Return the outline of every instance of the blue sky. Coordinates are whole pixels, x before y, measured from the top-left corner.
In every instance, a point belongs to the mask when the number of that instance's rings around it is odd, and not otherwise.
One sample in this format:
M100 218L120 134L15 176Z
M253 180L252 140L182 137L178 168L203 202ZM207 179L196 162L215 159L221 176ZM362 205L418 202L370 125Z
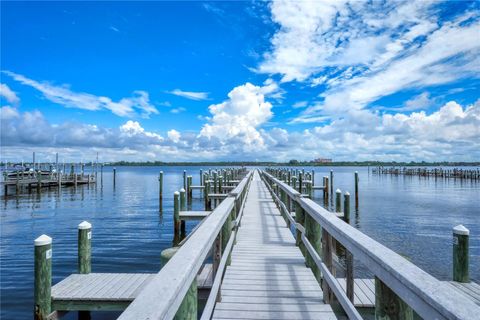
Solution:
M282 160L330 157L336 160L480 160L480 104L479 100L480 48L479 2L459 1L375 2L321 1L315 2L287 1L263 2L2 2L1 6L1 82L2 160L29 159L32 150L49 160L56 151L66 160L74 158L93 159L98 151L103 160Z

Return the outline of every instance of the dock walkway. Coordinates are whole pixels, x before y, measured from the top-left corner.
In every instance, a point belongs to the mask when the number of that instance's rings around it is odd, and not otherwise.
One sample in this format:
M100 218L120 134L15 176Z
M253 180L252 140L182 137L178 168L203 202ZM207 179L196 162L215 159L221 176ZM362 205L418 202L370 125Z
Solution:
M310 268L306 268L304 258L299 248L295 244L295 240L275 204L267 188L257 172L255 172L246 200L242 221L231 256L231 265L227 267L221 288L222 298L216 305L212 319L337 319L331 307L323 302L323 292Z

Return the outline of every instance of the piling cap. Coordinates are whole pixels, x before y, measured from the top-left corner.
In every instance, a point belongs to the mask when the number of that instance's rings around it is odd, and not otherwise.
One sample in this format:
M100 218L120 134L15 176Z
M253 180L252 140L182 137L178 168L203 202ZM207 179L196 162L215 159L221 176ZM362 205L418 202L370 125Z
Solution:
M461 225L458 225L453 228L453 233L459 235L469 235L469 231L465 226Z
M92 227L90 223L86 221L84 221L78 225L78 229L80 230L91 229Z
M160 174L163 174L163 171L160 171Z
M176 190L174 193L175 196L178 196L179 194L178 190L177 192Z
M346 196L350 196L350 194L347 190L347 193L346 191L344 195Z
M41 236L34 240L34 245L37 246L41 246L48 245L52 243L52 238L44 234L41 235Z
M180 188L180 193L184 193L185 191L185 189L183 187L181 190Z
M341 191L342 190L338 189L337 188L336 193L341 193Z

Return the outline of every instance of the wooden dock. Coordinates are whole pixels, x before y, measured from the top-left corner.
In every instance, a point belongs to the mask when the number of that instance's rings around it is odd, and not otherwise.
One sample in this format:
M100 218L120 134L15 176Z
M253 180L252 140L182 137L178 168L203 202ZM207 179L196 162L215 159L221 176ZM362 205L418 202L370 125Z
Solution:
M184 211L179 209L185 198L185 190L174 194L174 213L182 220L201 220L194 230L175 247L163 251L170 251L168 261L158 273L148 274L90 274L90 268L80 268L80 274L71 275L50 289L41 291L47 294L37 300L36 309L47 310L48 320L60 316L62 312L78 310L124 310L119 319L123 320L162 319L199 319L198 299L206 301L200 319L363 319L359 311L368 308L375 308L376 319L411 319L412 314L428 319L471 319L472 315L480 314L480 288L479 284L440 281L417 267L407 260L346 223L344 213L327 211L302 192L304 180L297 186L292 176L292 188L285 173L280 172L275 176L266 171L255 170L243 174L237 184L227 193L208 193L210 181L206 180L205 196L214 198L218 195L219 204L209 211ZM45 235L35 241L36 272L51 276L51 239ZM374 279L354 279L353 262L359 261L375 275ZM336 250L341 245L346 253L346 268L344 277L337 277ZM91 225L86 222L79 225L79 239L91 239ZM86 259L82 250L89 248L79 244L79 264ZM466 231L460 228L459 235L465 236ZM38 283L48 282L47 278Z
M216 303L213 319L337 319L330 306L324 303L322 290L312 271L306 267L303 255L295 244L295 240L258 173L255 173L246 201L241 226L238 231L236 242L231 255L231 265L227 267L221 287L222 300Z

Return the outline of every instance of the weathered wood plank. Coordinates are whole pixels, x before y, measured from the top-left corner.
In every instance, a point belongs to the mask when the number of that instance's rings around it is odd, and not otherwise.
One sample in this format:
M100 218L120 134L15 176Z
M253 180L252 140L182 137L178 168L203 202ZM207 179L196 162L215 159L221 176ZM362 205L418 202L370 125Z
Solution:
M179 213L180 219L185 221L190 220L201 220L206 217L212 212L210 211L180 211Z

